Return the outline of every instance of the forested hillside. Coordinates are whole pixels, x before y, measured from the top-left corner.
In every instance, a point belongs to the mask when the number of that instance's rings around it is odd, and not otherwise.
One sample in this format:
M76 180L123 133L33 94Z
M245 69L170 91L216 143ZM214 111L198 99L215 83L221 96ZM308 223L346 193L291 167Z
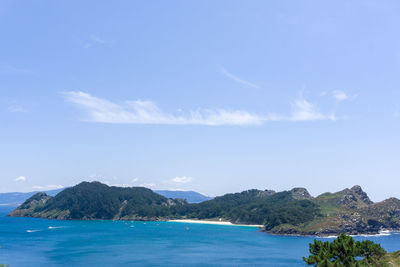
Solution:
M67 188L54 197L49 196L44 193L37 193L12 212L9 216L25 216L56 219L82 219L86 220L99 219L130 220L206 219L228 221L238 224L262 224L267 232L278 234L329 235L342 233L353 234L377 233L382 230L400 230L400 200L393 198L374 204L363 190L358 186L335 193L326 193L314 198L303 188L295 188L289 191L277 192L270 190L249 190L239 193L229 194L199 203L191 204L182 199L171 199L160 195L147 188L139 187L121 188L107 185L97 182L83 182L73 187Z

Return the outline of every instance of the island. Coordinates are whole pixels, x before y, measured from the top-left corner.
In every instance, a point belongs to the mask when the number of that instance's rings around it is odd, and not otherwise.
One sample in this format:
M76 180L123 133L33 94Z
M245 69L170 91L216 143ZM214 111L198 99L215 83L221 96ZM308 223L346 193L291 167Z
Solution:
M41 192L34 195L8 215L16 217L29 217L64 220L119 220L154 221L187 220L197 220L220 221L243 225L262 225L261 230L271 234L327 236L343 234L355 235L360 234L377 234L383 231L400 231L400 199L392 198L376 203L372 202L359 185L334 193L325 193L313 198L305 188L294 188L288 191L276 192L272 190L260 190L254 189L236 193L227 194L199 203L189 203L183 199L173 199L164 197L147 188L141 187L120 187L110 186L97 182L83 182L75 186L64 189L53 197Z

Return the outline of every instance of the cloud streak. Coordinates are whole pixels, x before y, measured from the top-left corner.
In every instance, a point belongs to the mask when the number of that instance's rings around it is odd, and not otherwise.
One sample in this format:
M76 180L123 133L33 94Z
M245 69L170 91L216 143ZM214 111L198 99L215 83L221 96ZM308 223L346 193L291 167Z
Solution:
M157 185L154 183L143 183L138 186L149 188L155 187Z
M32 187L35 190L47 190L60 189L65 187L62 185L48 185L40 186L36 185Z
M163 112L154 102L138 100L134 101L128 101L121 103L116 103L103 99L95 97L83 92L65 92L64 95L67 101L73 103L85 111L87 115L87 120L95 122L111 123L140 124L158 124L181 125L242 125L261 124L264 119L257 115L245 111L237 110L231 111L223 109L213 110L202 110L192 111L185 115L177 115Z
M17 182L22 182L26 181L26 177L24 176L20 176L16 178L13 180Z
M267 122L274 121L305 121L328 120L336 120L335 114L325 114L319 111L317 107L306 100L301 96L292 103L292 113L288 116L284 116L271 113L264 115L252 113L244 110L234 110L218 109L214 110L208 109L201 109L184 113L175 114L162 111L154 102L140 100L117 103L104 99L96 97L84 92L71 91L62 93L66 100L74 104L85 112L86 116L85 121L106 123L123 124L153 124L176 125L198 125L217 126L230 125L234 126L255 125L261 125Z
M236 76L226 70L225 68L221 67L221 73L223 74L227 77L236 82L246 86L258 89L260 89L260 88L257 84L247 81Z
M348 94L344 92L339 90L336 90L332 92L333 97L339 102L347 100L351 98L354 98L358 96L356 95L348 95Z
M317 107L306 100L301 96L299 98L295 100L292 104L292 113L289 119L291 121L307 121L328 120L332 120L332 121L336 120L336 117L334 113L329 114L325 114L319 111Z
M191 177L183 176L181 177L176 177L172 179L173 182L178 183L188 183L192 182L193 178Z

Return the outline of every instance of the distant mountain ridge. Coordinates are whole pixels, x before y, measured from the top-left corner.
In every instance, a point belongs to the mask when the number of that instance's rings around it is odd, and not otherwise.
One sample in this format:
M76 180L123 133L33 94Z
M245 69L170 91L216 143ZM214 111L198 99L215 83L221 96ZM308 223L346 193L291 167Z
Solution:
M185 199L189 203L200 203L200 202L212 199L212 197L209 197L202 194L194 191L172 190L152 190L155 192L167 198L178 198ZM43 191L33 191L31 192L18 192L0 193L0 205L9 206L18 206L37 193L41 192ZM54 196L66 188L61 188L63 189L59 189L44 191L48 196Z
M11 206L16 206L20 205L32 196L42 191L34 191L32 192L18 192L0 193L0 205ZM63 189L58 189L45 191L47 195L54 196L66 188L61 188Z
M212 197L209 197L197 192L193 191L173 190L152 190L155 192L167 198L179 198L184 199L189 203L198 203L212 199Z
M23 216L56 219L74 219L153 220L191 219L224 220L239 224L264 224L264 231L275 234L294 235L336 235L341 233L352 234L376 234L383 230L400 231L400 199L392 198L377 203L373 203L359 185L334 193L325 193L313 198L305 188L294 188L289 191L276 192L272 190L248 190L238 193L227 194L199 203L189 203L182 199L167 198L156 193L147 188L139 187L126 188L112 187L96 182L84 182L64 190L53 197L43 193L37 193L12 212L9 216Z

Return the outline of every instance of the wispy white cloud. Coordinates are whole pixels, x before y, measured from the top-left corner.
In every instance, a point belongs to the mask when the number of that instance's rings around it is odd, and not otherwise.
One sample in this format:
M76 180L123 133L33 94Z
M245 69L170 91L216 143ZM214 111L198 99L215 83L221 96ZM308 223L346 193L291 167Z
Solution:
M345 91L338 90L336 90L332 92L333 97L338 101L340 102L343 101L348 100L348 99L357 97L357 95L356 94L352 95L350 95L344 92Z
M180 177L176 177L172 179L173 182L178 183L188 183L192 182L193 178L191 177L186 176L182 176Z
M45 190L60 189L65 187L62 185L46 185L40 186L36 185L32 187L35 190Z
M26 181L26 177L24 176L20 176L18 177L17 177L13 180L17 182L22 182Z
M100 182L109 186L122 187L132 187L133 185L129 183L112 183L109 181L102 181Z
M213 110L203 110L191 111L185 116L166 113L160 110L158 106L153 102L140 100L134 101L128 101L121 103L116 103L103 99L95 97L83 92L65 92L64 95L67 101L71 102L83 109L87 113L89 121L108 123L154 124L190 125L238 125L261 124L264 118L246 111L236 110L232 111L223 109Z
M226 70L224 67L221 67L221 73L225 75L227 77L234 81L244 85L250 87L258 89L260 88L257 84L250 82L246 80L242 79Z
M184 114L180 111L178 115L164 112L153 102L140 100L134 101L126 101L121 103L117 103L96 97L84 92L76 92L72 91L63 93L66 100L76 105L86 112L86 121L109 123L132 124L158 124L181 125L206 125L210 126L231 125L259 125L271 121L303 121L326 120L336 120L334 113L328 114L320 112L318 108L303 98L301 94L292 104L292 113L288 116L271 113L264 115L257 114L242 110L232 110L220 109L212 110L208 109L192 111Z
M119 179L115 176L111 177L112 181L108 180L104 180L106 179L104 176L96 174L91 174L93 175L89 175L90 180L95 181L100 181L100 182L109 186L124 187L131 187L135 186L135 183L140 179L136 178L132 179L130 182L126 183L122 182L122 183L115 182Z
M143 183L139 185L142 187L151 188L152 188L156 186L156 184L154 183Z
M317 107L306 100L300 95L298 99L295 100L292 104L292 113L289 119L289 120L294 121L306 121L327 120L336 120L336 117L334 113L328 114L323 113L319 111L318 107Z

